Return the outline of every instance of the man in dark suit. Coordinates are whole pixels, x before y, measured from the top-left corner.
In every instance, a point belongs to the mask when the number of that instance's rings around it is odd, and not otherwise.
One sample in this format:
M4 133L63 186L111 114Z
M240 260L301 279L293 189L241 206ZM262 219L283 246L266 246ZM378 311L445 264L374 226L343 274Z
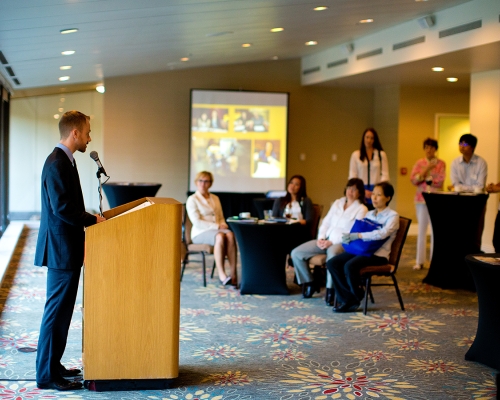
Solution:
M103 217L86 213L78 173L73 155L75 151L86 152L87 144L91 141L89 117L77 111L68 111L61 118L59 123L60 141L46 160L42 171L41 186L42 207L40 227L35 256L35 266L48 266L47 279L46 302L39 335L36 365L36 379L38 388L45 389L68 390L80 389L82 385L80 381L71 381L63 378L77 376L82 372L77 369L68 370L60 363L64 352L77 293L80 274L84 258L85 227L104 221Z

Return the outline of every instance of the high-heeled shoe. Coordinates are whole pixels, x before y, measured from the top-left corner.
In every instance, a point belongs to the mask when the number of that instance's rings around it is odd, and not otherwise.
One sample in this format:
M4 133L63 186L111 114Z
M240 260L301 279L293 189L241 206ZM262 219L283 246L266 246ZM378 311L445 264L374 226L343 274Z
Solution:
M319 292L319 289L314 282L307 282L302 285L302 290L303 298L311 298L315 292Z
M232 282L232 278L229 276L227 276L225 280L220 280L221 284L224 286L231 285Z

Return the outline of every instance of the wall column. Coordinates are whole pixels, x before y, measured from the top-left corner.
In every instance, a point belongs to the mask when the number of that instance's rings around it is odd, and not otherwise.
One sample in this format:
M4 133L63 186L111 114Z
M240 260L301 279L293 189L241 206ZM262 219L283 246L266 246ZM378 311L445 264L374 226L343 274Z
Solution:
M470 97L470 121L471 133L478 137L478 144L476 150L477 154L484 158L488 165L488 169L487 184L491 182L498 183L500 179L500 70L495 70L479 73L471 74ZM482 240L482 248L486 253L494 252L492 241L494 227L494 223L498 208L498 194L492 194L488 200L486 213L485 224ZM462 216L466 218L466 214Z

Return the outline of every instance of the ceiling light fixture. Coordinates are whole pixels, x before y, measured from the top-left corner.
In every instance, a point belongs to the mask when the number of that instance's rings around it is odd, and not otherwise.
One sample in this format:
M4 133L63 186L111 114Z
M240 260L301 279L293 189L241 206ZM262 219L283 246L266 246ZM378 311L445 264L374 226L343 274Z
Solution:
M309 41L304 44L308 46L313 46L318 44L318 42L316 41Z
M458 80L458 78L454 77L448 77L447 80L449 82L457 82Z
M183 57L179 60L183 62L189 61L189 57Z
M318 6L312 9L315 11L321 11L326 10L329 8L326 6Z
M100 85L96 86L96 91L102 94L103 93L105 92L105 86L103 85Z
M67 65L66 66L62 66L61 65L60 70L68 70L72 68L72 66Z
M67 50L69 51L64 51L60 54L65 55L71 55L75 54L75 51L73 50Z
M273 55L272 60L277 60L280 58L278 56L274 56Z
M60 30L60 33L63 34L75 33L79 31L78 30L77 28L68 28L70 29L66 29Z
M67 81L71 78L68 76L61 76L63 77L59 77L59 81Z
M440 72L444 71L444 68L442 67L434 67L433 66L432 71L436 72Z
M284 28L280 27L276 27L278 28L272 28L270 31L274 33L275 32L280 32L284 30Z
M252 44L250 43L245 43L241 45L243 46L241 47L247 48L252 46Z
M374 20L370 18L368 19L364 19L359 21L360 24L370 23L374 22Z

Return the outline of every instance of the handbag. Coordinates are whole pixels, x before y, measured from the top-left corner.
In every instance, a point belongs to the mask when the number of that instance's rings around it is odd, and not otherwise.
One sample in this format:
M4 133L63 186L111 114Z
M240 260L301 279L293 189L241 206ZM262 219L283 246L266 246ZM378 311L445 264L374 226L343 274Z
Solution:
M387 238L376 240L367 240L359 239L352 241L347 244L342 244L345 251L351 254L369 257L373 255L390 237L385 237ZM366 218L360 220L356 220L350 232L353 233L358 233L371 232L375 230L380 229L383 225Z

